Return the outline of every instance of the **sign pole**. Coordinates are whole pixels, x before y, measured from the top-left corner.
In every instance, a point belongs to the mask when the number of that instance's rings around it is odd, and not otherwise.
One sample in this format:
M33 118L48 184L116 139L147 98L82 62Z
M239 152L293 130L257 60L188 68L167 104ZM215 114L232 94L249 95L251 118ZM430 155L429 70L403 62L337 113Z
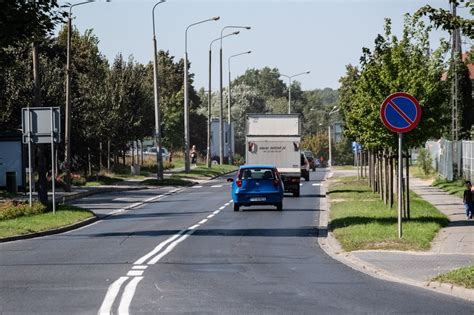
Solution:
M29 106L28 109L28 156L29 176L29 202L30 208L32 205L32 168L33 170L32 163L32 154L31 141L32 143L31 134L31 112Z
M55 174L54 153L54 149L55 151L54 142L54 114L53 107L51 107L51 155L52 179L51 177L52 183L52 199L53 213L54 215L56 210L55 203Z
M398 237L402 239L402 215L403 199L402 184L403 168L402 147L402 137L403 133L399 132L398 135L398 179L399 177L398 184Z

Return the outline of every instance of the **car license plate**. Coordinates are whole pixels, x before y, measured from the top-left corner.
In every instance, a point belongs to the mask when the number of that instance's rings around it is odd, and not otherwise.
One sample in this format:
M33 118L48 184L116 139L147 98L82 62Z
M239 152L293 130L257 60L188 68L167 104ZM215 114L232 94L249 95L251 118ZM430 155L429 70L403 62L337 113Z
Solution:
M266 201L266 197L253 197L255 198L250 198L250 201L258 202L259 201Z

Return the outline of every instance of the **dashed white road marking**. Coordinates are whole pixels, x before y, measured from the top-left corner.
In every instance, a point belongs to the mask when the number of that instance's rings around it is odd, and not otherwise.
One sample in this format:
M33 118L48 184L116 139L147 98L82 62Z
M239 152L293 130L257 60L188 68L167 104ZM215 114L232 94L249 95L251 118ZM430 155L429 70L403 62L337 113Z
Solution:
M210 187L214 188L220 188L224 186L222 185L214 185Z
M303 186L302 182L301 184L300 182L300 186Z
M114 303L119 295L122 286L130 279L131 279L125 287L121 296L118 310L118 314L128 315L131 302L135 293L138 284L143 278L143 274L148 265L154 265L173 250L177 245L185 240L194 233L196 229L223 210L227 206L233 201L229 201L225 205L214 211L196 224L180 231L159 244L151 251L137 260L129 271L126 276L121 277L110 285L98 314L111 314ZM153 197L146 201L157 199L162 196L157 197ZM169 192L163 196L172 194L174 192Z
M200 185L195 185L197 186L192 186L192 188L196 189L197 188L201 188L204 186Z
M136 265L132 267L132 269L139 270L144 270L148 268L148 266L144 265Z
M130 270L127 274L127 276L140 276L142 275L144 271L142 270Z
M134 295L138 284L143 278L144 277L134 277L125 287L121 302L120 302L118 310L118 314L123 315L128 315L129 313L129 308Z
M313 183L312 186L321 186L321 183Z

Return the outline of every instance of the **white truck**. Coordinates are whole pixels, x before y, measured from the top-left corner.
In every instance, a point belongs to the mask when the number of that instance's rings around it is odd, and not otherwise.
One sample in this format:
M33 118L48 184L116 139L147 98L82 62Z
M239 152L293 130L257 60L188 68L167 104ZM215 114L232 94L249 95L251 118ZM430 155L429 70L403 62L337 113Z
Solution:
M301 131L300 118L299 114L247 114L246 137L246 165L272 165L276 166L282 178L284 185L285 192L290 192L296 197L300 196L301 160L300 144L301 140Z

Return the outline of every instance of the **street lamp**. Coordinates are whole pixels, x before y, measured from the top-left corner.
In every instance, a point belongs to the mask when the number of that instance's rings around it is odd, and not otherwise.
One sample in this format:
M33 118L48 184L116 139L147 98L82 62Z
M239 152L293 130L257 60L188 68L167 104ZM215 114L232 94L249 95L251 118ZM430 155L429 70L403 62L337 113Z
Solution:
M221 18L218 16L208 19L204 20L191 24L186 28L185 33L185 44L184 67L184 116L185 138L185 171L186 173L190 171L189 148L190 137L189 132L189 106L188 83L188 59L187 54L188 56L187 49L187 33L190 28L196 25L211 21L216 21Z
M229 134L228 132L229 140L229 164L232 165L232 156L233 152L232 147L232 131L231 120L232 122L231 113L231 64L230 62L232 58L243 55L252 53L250 51L240 53L229 56L228 59L228 109L228 116Z
M223 117L223 56L222 39L224 38L223 34L224 30L229 28L238 29L245 29L249 30L252 28L249 26L235 26L229 25L231 26L226 26L221 29L220 44L220 115L219 120L220 118L219 127L219 142L220 164L223 165L224 155L224 138Z
M212 58L212 47L213 43L221 39L220 37L211 41L209 47L209 83L208 104L208 118L207 139L207 166L211 168L211 106L212 96L211 81L211 77L212 71L211 70L212 64L211 66ZM235 32L225 35L221 38L223 38L234 35L238 35L241 31L235 31Z
M70 88L71 80L70 76L71 68L70 70L71 60L71 41L72 19L72 8L80 5L87 4L93 2L93 0L90 0L70 5L69 6L69 12L67 26L68 24L67 45L67 53L66 76L66 93L65 116L65 161L64 165L65 171L65 191L70 193L71 189L71 149L70 145L71 127L71 107Z
M155 136L154 134L155 142L155 146L157 149L156 155L157 161L157 180L163 180L163 160L161 152L162 145L162 141L160 129L160 115L159 98L158 75L158 55L156 39L155 30L155 17L154 12L156 7L160 4L165 2L167 0L161 0L154 5L152 11L153 35L154 57L154 94L155 116Z
M304 72L292 75L291 76L283 74L280 74L280 76L284 76L284 77L288 78L289 82L288 91L288 114L291 114L291 82L292 78L302 75L311 73L309 72L311 71L307 71L305 72Z
M330 115L331 115L339 111L339 108L336 106L334 106L332 110L328 113L328 152L329 150L328 166L331 167L332 165L332 153L331 144L332 146L331 130Z

